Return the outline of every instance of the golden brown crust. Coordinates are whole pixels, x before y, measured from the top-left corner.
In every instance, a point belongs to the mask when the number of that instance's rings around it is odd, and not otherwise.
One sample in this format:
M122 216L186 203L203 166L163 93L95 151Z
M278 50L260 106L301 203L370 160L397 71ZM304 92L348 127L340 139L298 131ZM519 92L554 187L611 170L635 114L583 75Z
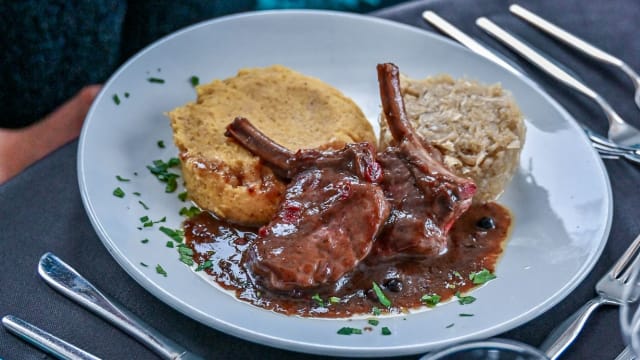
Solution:
M363 141L376 142L371 126L357 105L334 88L315 78L306 76L279 65L265 68L241 69L235 77L216 81L197 87L198 99L168 113L174 133L174 141L179 149L186 186L191 199L201 207L236 223L251 225L263 224L271 218L280 200L285 185L276 178L268 167L262 165L258 158L224 135L226 127L236 116L246 117L260 130L276 142L293 151L303 148L341 147L346 143Z

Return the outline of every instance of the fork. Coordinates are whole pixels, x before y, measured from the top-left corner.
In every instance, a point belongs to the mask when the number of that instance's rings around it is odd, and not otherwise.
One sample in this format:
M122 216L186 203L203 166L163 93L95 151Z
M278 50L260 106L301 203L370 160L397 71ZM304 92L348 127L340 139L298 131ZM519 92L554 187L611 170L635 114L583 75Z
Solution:
M615 143L627 146L635 146L640 147L640 131L622 119L608 103L603 97L582 82L571 75L528 46L485 17L481 17L476 20L477 25L495 38L511 48L536 66L561 82L595 101L601 107L609 122L608 138Z
M637 287L634 281L629 281L632 274L640 269L640 235L638 235L633 242L611 269L597 283L595 289L597 296L585 304L550 333L540 347L551 360L557 359L565 349L569 347L579 334L590 316L600 305L621 305L625 302L631 303L637 300L640 294L640 287ZM627 296L630 291L631 295Z
M630 66L620 59L598 48L571 34L559 27L549 22L528 10L516 4L512 4L509 8L511 12L526 21L532 25L572 47L595 59L616 67L623 71L631 80L635 88L634 101L640 109L640 77Z
M506 69L516 74L523 73L523 71L516 68L500 57L483 45L466 34L449 22L431 10L427 10L422 13L423 19L441 31L459 42L474 52L490 60ZM585 132L591 140L593 146L598 152L603 159L618 159L621 157L635 163L640 164L640 150L615 144L603 137L584 127Z
M115 301L109 298L83 277L77 271L50 252L43 254L38 264L38 273L50 286L81 305L119 328L146 346L162 359L171 360L202 360L202 358L187 350L148 325Z
M591 141L592 146L602 155L615 156L621 157L635 164L640 164L640 149L617 145L606 138L597 134L591 130L584 126L583 129Z

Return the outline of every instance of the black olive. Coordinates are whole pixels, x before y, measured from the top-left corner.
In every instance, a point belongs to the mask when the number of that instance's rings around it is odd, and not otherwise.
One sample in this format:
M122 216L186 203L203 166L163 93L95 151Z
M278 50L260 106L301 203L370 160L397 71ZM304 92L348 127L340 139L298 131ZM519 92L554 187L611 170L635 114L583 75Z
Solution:
M399 279L397 278L393 278L386 281L385 280L384 286L388 289L393 292L398 292L402 291L403 286L403 282Z
M476 224L477 227L484 230L490 230L495 228L495 220L491 217L482 217Z

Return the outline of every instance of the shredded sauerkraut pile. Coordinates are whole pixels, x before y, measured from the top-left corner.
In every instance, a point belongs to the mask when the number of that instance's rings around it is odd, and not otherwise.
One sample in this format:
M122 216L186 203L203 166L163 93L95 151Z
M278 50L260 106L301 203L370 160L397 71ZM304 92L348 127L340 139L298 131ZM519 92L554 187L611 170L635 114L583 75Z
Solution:
M479 188L473 202L484 202L494 200L503 192L518 168L520 153L524 144L525 134L525 127L522 115L512 96L499 85L484 85L472 80L464 79L455 80L447 75L441 75L421 80L414 80L402 75L401 84L407 113L416 130L442 152L445 165L457 174L474 180ZM392 139L385 122L381 120L381 146L386 146Z

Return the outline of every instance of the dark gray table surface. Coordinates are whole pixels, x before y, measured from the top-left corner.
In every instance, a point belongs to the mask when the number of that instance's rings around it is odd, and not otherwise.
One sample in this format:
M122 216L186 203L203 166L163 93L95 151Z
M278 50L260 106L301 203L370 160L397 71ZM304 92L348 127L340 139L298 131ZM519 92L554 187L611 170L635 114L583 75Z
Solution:
M52 251L78 269L99 287L163 333L195 352L211 359L254 358L283 359L322 358L258 345L211 329L179 313L155 298L131 279L116 263L103 246L91 225L83 208L77 183L76 160L77 142L71 142L0 187L0 241L3 256L0 262L0 316L11 314L21 317L105 359L154 359L154 355L138 343L51 289L36 274L36 264L43 252ZM598 108L585 98L567 90L523 62L493 41L473 24L477 16L487 16L568 65L590 85L601 92L619 113L635 125L640 127L640 112L632 102L632 84L622 73L584 57L529 27L508 13L509 0L426 0L410 2L379 11L375 15L433 31L419 16L424 9L432 9L478 39L492 46L521 64L527 73L555 98L577 119L602 132L606 130L606 121ZM611 235L602 256L587 278L564 300L541 316L499 336L522 341L537 346L554 327L593 296L595 283L615 261L640 230L640 223L636 203L640 198L640 168L620 160L606 160L605 164L610 177L614 199L614 211ZM587 40L620 57L634 68L640 71L640 39L636 35L640 21L640 2L635 0L597 1L572 0L526 0L521 4ZM617 308L600 309L589 322L585 331L563 359L613 359L623 347L619 329ZM0 359L43 359L46 355L0 329Z

